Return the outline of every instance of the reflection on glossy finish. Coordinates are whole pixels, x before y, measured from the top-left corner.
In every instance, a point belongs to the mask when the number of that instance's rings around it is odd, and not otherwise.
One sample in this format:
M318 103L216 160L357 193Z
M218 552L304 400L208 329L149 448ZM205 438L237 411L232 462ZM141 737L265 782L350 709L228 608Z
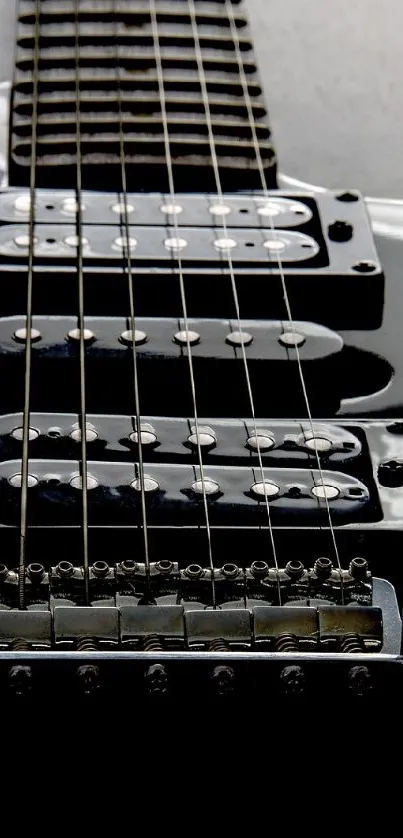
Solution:
M256 438L253 422L233 419L211 419L199 421L198 428L203 455L211 463L232 465L258 463L257 443L266 463L289 465L308 468L315 464L315 450L308 445L312 431L310 425L295 421L283 422L279 420L259 421ZM185 418L143 416L141 424L143 457L146 462L198 463L196 426ZM133 419L129 416L87 414L87 439L91 444L91 459L116 461L121 460L133 461L133 444L137 444L137 432L133 430ZM31 453L46 459L59 458L76 459L79 428L74 414L31 414L30 441L35 443ZM363 461L362 445L354 426L350 429L334 424L314 423L316 439L332 439L331 449L321 451L322 463L329 467L358 468ZM22 449L22 414L0 415L0 461L18 457Z
M147 465L143 488L149 497L148 522L157 526L202 524L204 520L203 506L199 502L205 492L211 501L210 510L210 524L236 527L258 523L256 499L264 500L264 488L255 477L256 469L230 466L209 466L203 482L199 476L194 480L194 466L156 463ZM336 487L338 496L330 499L334 523L346 523L374 513L374 503L366 486L350 474L323 469L321 474L315 469L284 469L265 467L265 485L268 495L276 486L276 497L270 497L271 523L286 521L288 526L317 524L326 513L313 495L313 487L323 484ZM133 464L88 461L88 511L90 524L111 526L121 523L136 526L141 518L141 482L138 476L133 482ZM49 479L49 461L30 459L30 470L37 483L32 490L29 513L38 525L45 524L58 525L81 522L83 484L78 462L52 460L53 479ZM10 478L21 473L20 461L6 461L0 464L0 523L18 526L19 504L18 486L10 486ZM297 496L290 489L297 484L300 490ZM266 514L264 505L260 504L262 515ZM267 517L263 517L259 524L267 523Z

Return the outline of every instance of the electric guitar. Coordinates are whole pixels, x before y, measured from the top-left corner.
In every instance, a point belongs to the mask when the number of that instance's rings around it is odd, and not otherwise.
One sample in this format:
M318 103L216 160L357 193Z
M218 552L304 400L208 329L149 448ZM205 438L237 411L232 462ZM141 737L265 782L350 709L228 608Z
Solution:
M6 702L28 704L47 696L89 707L129 697L146 710L171 706L245 707L263 695L279 706L323 702L325 707L378 704L386 693L399 703L403 684L400 550L403 522L403 368L400 327L402 238L401 203L365 200L354 188L333 193L280 175L245 14L240 0L19 0L14 76L9 101L9 133L0 198L0 367L2 379L0 414L0 678Z

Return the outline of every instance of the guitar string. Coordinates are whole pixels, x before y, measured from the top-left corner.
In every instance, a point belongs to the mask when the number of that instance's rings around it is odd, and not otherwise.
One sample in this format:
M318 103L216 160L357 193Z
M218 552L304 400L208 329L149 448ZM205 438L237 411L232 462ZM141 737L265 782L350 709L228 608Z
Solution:
M194 0L188 0L188 5L192 28L196 58L209 139L210 151L216 188L219 200L219 204L223 205L223 195L211 115L206 78L204 68ZM269 530L269 535L271 550L276 571L279 601L282 605L279 565L272 523L264 469L259 440L254 399L247 356L244 344L242 340L240 346L253 428L257 446L257 452L260 474L262 483ZM228 249L226 254L238 329L241 335L243 331L242 326L239 300L236 282L235 272L231 255ZM227 227L224 214L221 218L222 229L226 239L227 237Z
M32 356L32 327L33 321L32 310L33 294L35 231L35 201L37 150L38 101L40 24L41 20L40 0L36 0L35 9L35 18L32 93L32 124L30 174L29 233L28 267L25 330L25 365L24 388L24 404L22 438L21 494L20 529L18 579L18 591L19 607L22 611L25 607L25 577L28 519L28 484L30 413Z
M23 457L22 470L20 554L19 577L20 607L24 608L25 598L25 566L27 519L28 457L29 443L30 399L32 344L32 298L34 247L35 209L35 190L37 131L37 108L40 17L39 0L36 0L36 13L33 88L33 115L30 190L29 253L27 292L26 341L25 390L23 429ZM81 143L79 97L79 46L78 33L76 28L76 95L77 142L77 254L79 289L80 373L81 411L80 417L83 473L82 477L84 554L84 566L86 586L86 599L88 599L88 527L85 385L84 301L82 243L81 237L82 227L81 194ZM248 110L258 162L263 184L263 192L269 197L265 175L255 128L249 92L239 49L234 39L239 67L245 77L242 82L246 87ZM313 438L315 439L311 412L297 344L295 347L301 381ZM292 328L293 323L280 256L278 260L288 318ZM331 519L329 504L325 494L325 499L336 553L341 571L341 566ZM124 190L126 236L128 232L127 196ZM319 470L323 487L324 480L318 451L315 447ZM136 418L139 441L141 448L141 433L138 414ZM201 452L198 430L196 426L199 459L201 462ZM76 18L76 27L78 26L78 4L75 0ZM205 499L204 478L201 467L200 471L203 485L203 494ZM191 368L191 350L188 340L188 355ZM231 10L232 18L231 27L235 24L235 35L237 36L235 21ZM144 477L141 477L142 495L144 495ZM134 335L134 318L131 313L132 330ZM172 201L174 198L174 188L170 185ZM184 320L187 324L186 308L184 309ZM243 355L246 359L244 347L242 343ZM195 426L199 422L195 415ZM275 232L273 221L271 229ZM174 229L177 235L177 223ZM142 529L146 534L146 526ZM194 390L193 380L192 395Z
M193 408L197 450L206 530L208 557L211 576L212 604L216 608L216 592L210 521L206 489L205 474L200 441L199 424L197 405L192 351L189 336L189 328L185 287L181 255L178 248L176 260L178 271L183 323L186 337L186 343ZM166 102L165 87L159 31L156 9L155 0L150 0L150 14L159 92L162 122L163 126L164 142L169 190L169 198L171 205L175 207L176 202L174 177ZM175 236L178 240L178 225L176 212L173 212L173 223Z
M235 18L231 0L225 0L225 5L235 49L238 67L243 90L245 103L247 108L249 125L252 135L255 154L263 193L266 198L270 198L261 152L254 121L253 108L241 52ZM305 403L310 429L314 443L315 454L323 492L333 548L340 576L341 588L341 599L344 604L344 587L341 561L333 525L329 501L326 492L323 471L318 448L315 442L316 436L314 430L312 414L298 346L296 341L294 347L296 355L298 371L303 397ZM280 253L277 250L277 260L285 306L291 331L295 334L295 330L287 288L284 270ZM271 232L276 233L273 217L269 216L270 220ZM319 509L320 504L318 499Z
M121 231L124 235L124 258L127 270L129 303L132 354L133 390L134 395L135 417L137 436L139 478L140 482L142 526L146 576L146 582L149 596L150 582L150 567L146 501L144 474L144 466L139 388L137 354L135 339L136 324L134 294L134 283L131 254L128 205L127 198L127 178L125 152L125 142L123 125L122 98L120 70L120 55L119 50L117 12L116 0L114 1L116 52L116 73L119 126L119 150L123 207L123 214L124 220Z
M86 397L86 378L85 359L86 355L85 338L83 249L82 194L82 163L81 130L80 83L80 32L79 15L80 9L79 0L74 0L75 34L75 105L76 127L76 234L76 247L78 290L78 308L79 356L80 374L79 378L80 390L80 401L79 424L81 439L81 462L80 466L82 509L83 553L84 586L85 592L85 605L89 605L90 601L89 586L89 553L88 530L88 483L87 450Z

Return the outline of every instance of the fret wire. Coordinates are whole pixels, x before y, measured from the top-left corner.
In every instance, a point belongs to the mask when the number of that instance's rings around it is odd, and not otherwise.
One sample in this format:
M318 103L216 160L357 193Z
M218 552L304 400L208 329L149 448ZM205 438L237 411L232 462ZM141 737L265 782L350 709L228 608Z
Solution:
M238 33L231 0L225 0L225 4L232 35L246 105L248 113L248 119L252 134L254 149L264 195L268 198L269 194L263 162L253 116L253 109L243 62ZM303 396L305 402L311 434L315 440L312 415L307 389L304 377L299 349L296 343L294 347L296 355L298 370ZM334 552L338 568L340 572L342 601L344 604L344 592L341 561L332 520L329 501L324 490L324 496ZM288 320L292 331L295 331L287 288L284 270L280 253L277 250L277 259L283 294ZM325 486L323 472L317 447L315 446L316 459L322 485ZM269 215L271 230L275 234L274 219Z
M223 194L213 130L206 78L203 63L203 59L200 44L194 0L188 0L188 4L195 47L195 52L208 132L211 156L217 192L221 203L223 200ZM278 559L272 524L261 451L258 443L257 452L260 472L264 493L264 497L269 528L271 550L277 574L277 580L279 600L281 605L281 591ZM258 440L257 424L254 400L245 346L242 341L240 347L242 354L242 358L255 438ZM238 294L237 290L235 273L231 256L228 250L226 259L228 266L235 309L238 330L242 333L242 327ZM220 216L224 236L227 238L227 225L224 216Z
M119 144L124 221L122 229L126 253L124 253L127 269L130 318L130 326L132 335L133 387L135 406L138 453L139 478L140 480L143 541L148 592L150 587L150 567L146 504L144 474L143 448L141 430L140 393L139 393L137 355L136 344L134 338L136 327L134 292L134 280L130 247L129 217L127 199L127 177L125 157L125 145L123 125L121 81L120 76L120 63L116 1L114 0L116 48L116 69L117 95L119 122Z
M208 506L205 484L205 477L200 440L198 415L192 353L189 337L187 307L181 255L178 250L176 261L178 270L183 322L185 331L191 390L192 396L200 476L202 487L203 504L206 528L208 556L211 575L212 599L213 607L216 608L216 589ZM167 165L167 173L171 203L175 205L175 190L173 170L166 103L165 87L155 0L150 0L150 9L151 25L155 56L163 129L165 150ZM176 213L173 214L175 234L178 239L178 226Z
M40 0L36 0L35 9L35 20L33 72L31 151L30 174L29 248L28 255L28 267L25 328L26 332L25 357L24 400L22 453L21 474L21 501L18 586L19 607L22 611L25 607L25 575L28 522L27 518L28 508L28 483L29 449L30 410L31 388L32 344L32 309L34 266L35 197L37 150L38 100L40 23Z
M76 242L78 286L78 309L80 384L80 402L79 425L81 433L81 484L82 506L83 554L84 583L85 587L85 603L88 607L90 602L89 585L89 558L88 535L88 482L86 424L86 404L85 343L84 330L85 326L84 305L83 247L82 242L82 161L81 136L80 79L80 51L79 0L74 0L75 30L75 94L76 116L76 152L77 156L76 177L76 201L77 205L76 220Z

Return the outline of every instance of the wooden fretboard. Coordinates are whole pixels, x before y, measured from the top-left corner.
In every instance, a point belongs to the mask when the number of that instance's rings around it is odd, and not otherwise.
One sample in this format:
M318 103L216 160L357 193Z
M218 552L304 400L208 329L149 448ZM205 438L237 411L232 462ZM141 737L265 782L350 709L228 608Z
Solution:
M33 117L37 113L36 186L65 187L74 186L77 161L77 75L79 79L79 101L83 188L115 188L120 179L121 118L128 189L137 190L167 190L166 151L156 57L155 28L152 24L149 0L80 0L78 28L75 0L20 0L10 135L10 184L28 186L30 179ZM224 0L196 0L197 22L221 184L225 190L262 188L262 179L257 167L255 143L258 138L268 188L275 186L276 163L249 34L238 0L232 0L232 7ZM155 0L170 146L174 167L175 191L202 191L215 189L207 121L188 0ZM251 102L256 133L254 138L250 123ZM250 97L249 112L246 104L245 77ZM36 91L37 104L32 103Z

